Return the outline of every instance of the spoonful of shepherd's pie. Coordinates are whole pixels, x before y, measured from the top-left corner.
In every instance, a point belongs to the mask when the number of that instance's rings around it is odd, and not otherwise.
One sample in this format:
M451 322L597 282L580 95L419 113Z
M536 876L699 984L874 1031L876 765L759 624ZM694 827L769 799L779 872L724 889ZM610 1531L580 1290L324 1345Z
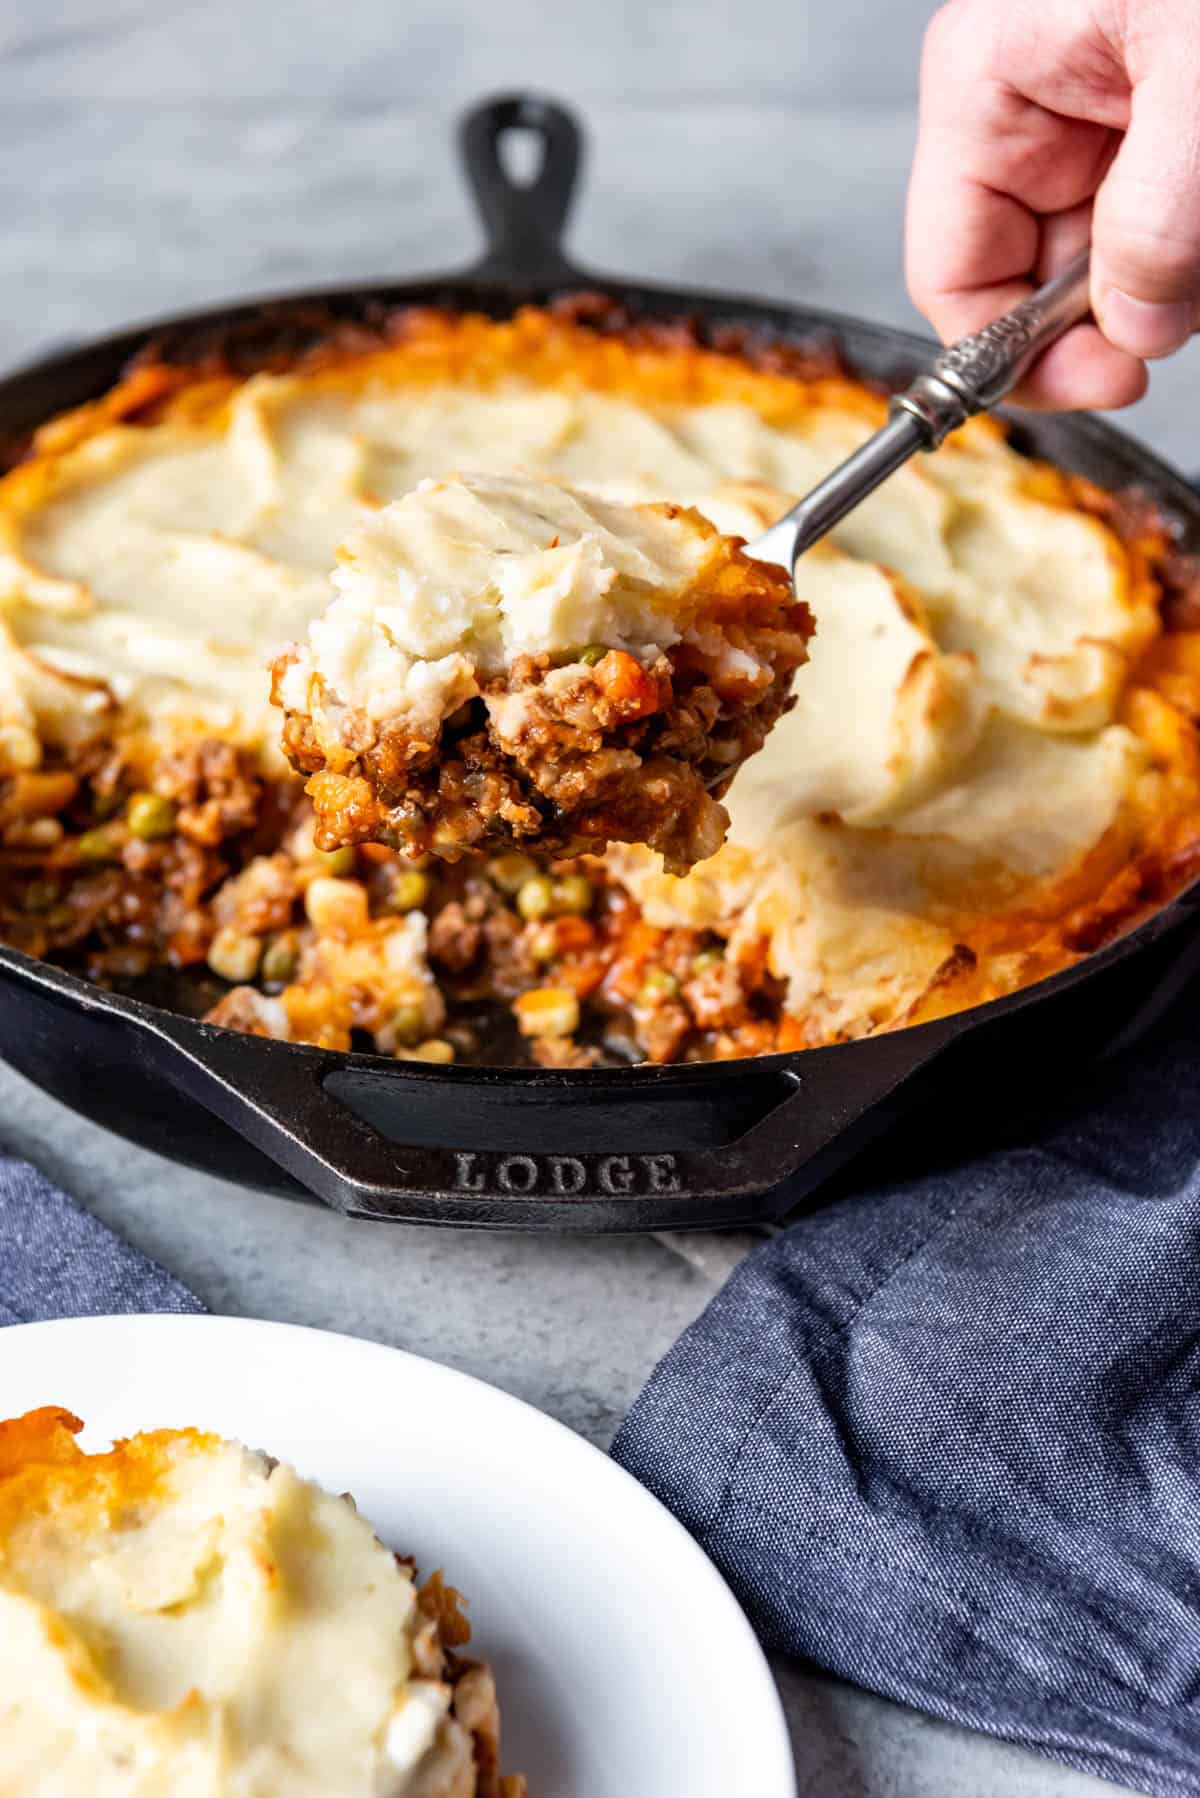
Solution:
M747 556L741 538L724 536L695 510L668 505L623 505L542 478L471 473L422 485L371 515L339 550L333 602L274 663L272 697L285 713L284 751L308 781L321 848L375 841L452 860L466 853L529 844L557 857L601 850L609 841L642 842L661 851L668 869L682 871L720 848L728 821L719 797L788 705L793 673L805 660L814 622L785 569Z

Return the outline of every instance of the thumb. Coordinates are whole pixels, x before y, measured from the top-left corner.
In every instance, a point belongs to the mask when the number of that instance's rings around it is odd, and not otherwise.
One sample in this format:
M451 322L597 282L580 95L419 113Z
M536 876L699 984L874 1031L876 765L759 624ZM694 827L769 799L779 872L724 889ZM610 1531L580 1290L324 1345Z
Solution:
M1096 197L1093 220L1092 285L1093 309L1106 338L1117 347L1143 359L1162 358L1180 347L1191 334L1200 313L1200 66L1200 59L1181 53L1177 44L1170 55L1134 90L1129 128Z

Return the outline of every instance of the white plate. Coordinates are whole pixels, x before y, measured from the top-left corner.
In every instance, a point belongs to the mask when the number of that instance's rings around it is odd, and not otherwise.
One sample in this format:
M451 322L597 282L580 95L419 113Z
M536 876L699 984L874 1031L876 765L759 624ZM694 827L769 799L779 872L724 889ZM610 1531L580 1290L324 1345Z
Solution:
M193 1424L232 1436L287 1459L332 1490L348 1490L385 1540L430 1571L438 1567L469 1597L475 1648L493 1664L500 1693L506 1769L526 1772L536 1798L795 1798L792 1758L774 1682L749 1625L712 1564L665 1509L607 1457L551 1419L479 1381L409 1354L353 1338L275 1323L214 1317L137 1316L71 1320L0 1329L0 1417L58 1402L84 1418L89 1448L142 1429Z

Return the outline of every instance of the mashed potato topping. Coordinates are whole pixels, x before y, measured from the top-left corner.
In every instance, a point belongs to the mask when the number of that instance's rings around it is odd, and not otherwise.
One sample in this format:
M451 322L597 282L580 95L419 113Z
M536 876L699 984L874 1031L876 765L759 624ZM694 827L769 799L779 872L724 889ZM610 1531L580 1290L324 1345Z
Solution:
M411 729L435 732L442 717L479 692L478 677L502 674L519 656L572 658L591 643L636 653L669 647L689 633L697 606L696 584L713 547L695 520L664 508L622 505L544 478L465 473L446 480L427 480L365 521L338 550L332 605L309 627L307 648L289 666L280 690L283 704L305 710L311 678L317 672L342 703L376 719L404 715ZM769 671L750 666L748 676L769 679Z
M371 706L394 703L377 655L397 543L414 564L442 545L434 586L413 584L408 653L447 664L425 699L442 709L474 678L459 662L471 566L445 564L446 528L465 506L512 558L513 588L491 606L487 652L503 658L517 639L586 636L612 597L601 507L664 501L697 508L722 532L754 537L880 422L884 402L853 380L761 369L735 355L610 337L534 312L512 321L420 317L393 345L336 355L308 370L169 382L149 421L123 422L118 403L54 426L0 489L0 768L18 771L112 710L162 736L204 725L277 754L265 664L284 642L306 639ZM761 941L803 1042L868 1032L1024 984L1096 940L1086 914L1129 915L1149 844L1163 868L1182 866L1192 847L1199 775L1191 715L1199 654L1192 632L1161 637L1162 532L1116 534L1095 492L1017 454L994 423L977 419L940 450L896 474L802 564L800 594L817 618L809 662L794 679L795 704L732 783L726 846L681 879L636 846L611 848L606 865L661 929L704 928L742 948ZM534 542L509 497L530 477L570 483L599 547ZM478 470L489 499L449 480L460 469Z
M51 1407L0 1426L0 1789L11 1798L153 1798L352 1798L452 1798L476 1792L471 1705L443 1675L435 1626L420 1605L410 1569L384 1547L352 1506L262 1455L198 1431L160 1431L131 1438L106 1454L84 1455L72 1441L79 1420Z
M850 388L780 427L745 404L650 404L629 395L540 387L515 377L489 388L391 383L383 366L376 381L308 381L296 375L254 377L201 418L168 418L151 430L116 424L45 463L17 471L0 506L0 615L12 636L6 667L17 645L53 669L98 677L136 708L205 714L273 734L264 665L279 644L303 634L334 597L338 547L364 533L364 549L379 548L393 528L442 532L452 506L470 503L467 491L443 486L437 501L381 514L378 505L467 466L499 475L535 471L620 501L697 504L720 528L756 534L762 509L729 496L729 483L755 483L790 501L864 438L874 421ZM985 422L893 479L841 526L836 539L852 557L900 571L922 595L944 648L974 652L988 685L1046 729L1101 723L1130 651L1155 628L1152 596L1128 592L1120 553L1101 524L1031 490L1028 467ZM489 530L529 545L528 526L504 515L493 487ZM368 566L336 577L342 591L360 594L372 575ZM409 535L408 553L428 553L432 542ZM33 692L29 704L44 716L49 696ZM588 591L582 567L567 591ZM649 564L664 553L662 542L645 548ZM435 632L411 647L428 656ZM611 534L597 548L612 556Z

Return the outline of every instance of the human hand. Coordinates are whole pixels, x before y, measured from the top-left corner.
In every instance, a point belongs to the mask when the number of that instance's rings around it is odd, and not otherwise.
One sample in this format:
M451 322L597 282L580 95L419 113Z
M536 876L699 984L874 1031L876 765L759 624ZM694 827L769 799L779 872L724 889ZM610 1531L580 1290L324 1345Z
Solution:
M913 298L946 342L976 329L1005 311L1060 268L1091 238L1093 322L1073 328L1043 356L1016 396L1024 403L1051 408L1120 407L1140 399L1147 385L1146 362L1178 350L1200 321L1200 9L1193 0L948 0L928 27L922 63L919 140L910 185L906 231L908 284Z

